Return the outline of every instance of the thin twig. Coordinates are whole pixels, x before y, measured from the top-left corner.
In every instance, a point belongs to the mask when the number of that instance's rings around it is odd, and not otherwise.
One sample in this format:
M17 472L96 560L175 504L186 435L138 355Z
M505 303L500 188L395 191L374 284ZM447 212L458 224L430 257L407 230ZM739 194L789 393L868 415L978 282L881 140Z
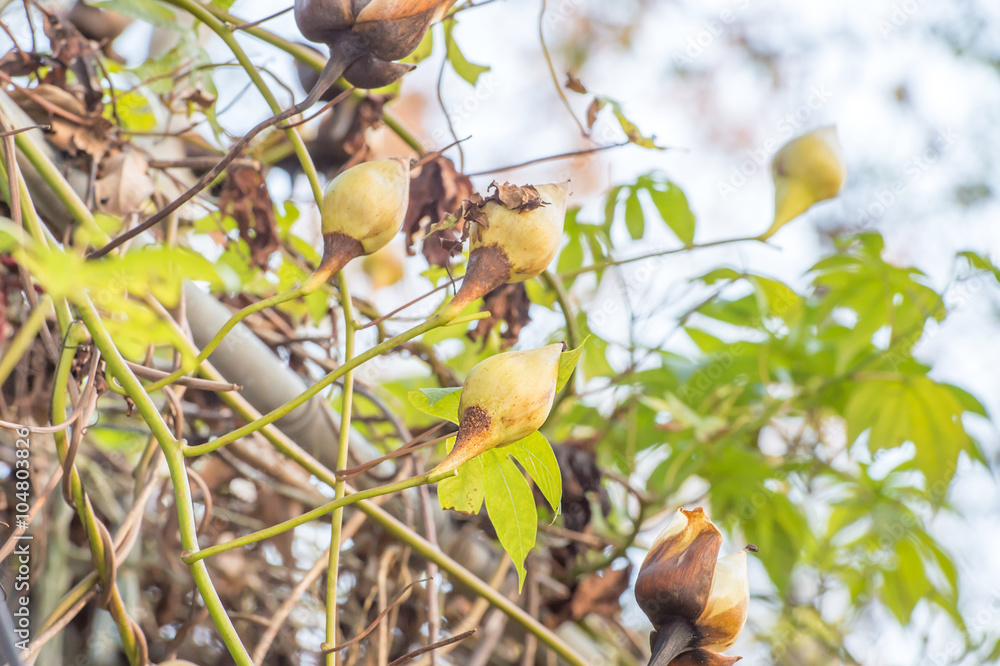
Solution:
M239 30L246 30L278 17L294 9L294 6L291 6L257 20L250 22L239 24L240 25L225 24L228 28L234 31Z
M422 579L413 581L398 591L383 610L379 614L364 630L354 637L338 645L333 646L321 645L321 651L325 654L329 654L333 652L338 652L362 640L374 630L385 616L396 606L405 600L404 595L415 585L429 579Z
M0 132L0 137L4 137L13 136L20 133L35 129L48 130L52 129L50 125L45 124L43 125L37 125L27 126L15 129Z
M563 91L557 75L554 68L553 62L545 41L543 28L546 9L546 0L541 0L541 10L539 15L538 30L540 43L551 77L557 92L564 105L578 127L583 137L589 138L589 133L581 122L577 117L570 104L568 99Z
M218 382L195 378L187 377L180 377L172 383L194 389L217 392L240 391L243 387L235 384L224 382ZM170 373L143 365L129 361L125 362L135 375L144 379L158 380L169 375Z
M473 629L426 646L413 651L389 663L389 666L398 666L419 656L437 649L457 643L475 634L477 630Z
M582 156L629 145L629 141L613 144L563 153L555 155L528 160L524 162L492 169L466 174L467 176L472 177L503 172L550 161Z

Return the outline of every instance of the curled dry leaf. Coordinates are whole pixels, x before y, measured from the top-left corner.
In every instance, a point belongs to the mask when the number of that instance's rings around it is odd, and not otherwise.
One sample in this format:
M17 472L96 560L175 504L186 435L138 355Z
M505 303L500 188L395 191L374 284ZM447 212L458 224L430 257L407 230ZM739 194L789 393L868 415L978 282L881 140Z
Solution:
M258 169L244 165L234 164L227 169L227 176L220 193L219 208L225 215L229 215L236 221L240 236L247 244L250 250L252 264L256 266L265 267L271 254L280 247L273 204L264 177Z
M565 84L565 87L573 91L581 94L585 94L588 92L586 87L584 85L578 78L574 76L572 72L567 72L567 80Z
M443 266L449 265L451 257L460 252L463 240L468 236L465 211L472 208L481 213L478 205L465 203L471 197L476 197L470 179L456 170L452 161L446 157L438 156L420 167L419 173L410 181L410 201L404 224L407 252L411 255L416 254L413 245L422 236L422 251L429 264Z
M588 107L586 117L588 131L592 129L597 117L603 106L600 100L596 96Z
M520 212L529 212L547 204L542 199L537 189L533 185L517 186L506 182L502 185L494 181L489 187L496 191L486 199L501 203L508 208Z
M484 344L492 330L503 321L507 323L506 329L500 334L503 341L503 348L508 348L517 342L522 328L530 322L530 301L527 295L524 282L502 285L488 294L484 298L484 310L489 310L490 316L484 319L480 319L474 329L468 333L468 337L474 341L482 340Z
M101 211L120 216L136 212L139 208L155 191L155 186L148 173L149 166L147 160L138 151L130 150L107 157L102 164L103 176L94 182L95 201Z

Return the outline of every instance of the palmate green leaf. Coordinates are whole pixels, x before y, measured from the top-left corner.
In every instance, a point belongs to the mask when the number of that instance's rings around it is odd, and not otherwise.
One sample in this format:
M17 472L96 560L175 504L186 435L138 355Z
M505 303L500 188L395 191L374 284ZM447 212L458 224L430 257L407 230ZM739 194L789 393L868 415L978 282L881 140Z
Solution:
M916 604L932 590L932 583L927 577L923 562L912 539L904 538L897 542L895 552L896 568L883 572L882 600L902 625L906 625L909 621Z
M453 18L447 18L443 22L448 61L457 74L471 85L475 86L480 75L490 70L489 66L479 65L469 62L459 48L453 37L453 31L458 22Z
M503 449L493 449L484 453L485 503L489 517L501 544L517 568L519 580L519 592L523 585L526 574L524 563L528 553L535 544L537 529L537 511L531 489L521 472Z
M558 516L562 495L562 486L560 469L552 447L546 438L540 433L536 431L527 437L499 451L508 451L521 465L535 482L553 510Z
M458 411L461 392L461 386L451 388L429 388L408 392L408 399L411 405L425 414L450 421L458 425L459 419Z
M450 477L438 483L437 490L439 502L442 508L455 510L468 515L477 515L483 504L485 491L483 462L480 456L465 463L459 467L457 476ZM447 442L446 447L449 452L455 443L455 438L450 438Z
M852 391L845 410L849 442L854 442L864 431L869 431L868 447L871 452L897 447L908 441L914 444L916 451L913 463L926 477L930 494L935 501L942 502L948 485L956 471L959 454L962 450L972 451L972 443L961 422L961 415L965 411L962 404L949 387L938 384L926 376L916 375L900 375L899 379L873 379L858 384Z

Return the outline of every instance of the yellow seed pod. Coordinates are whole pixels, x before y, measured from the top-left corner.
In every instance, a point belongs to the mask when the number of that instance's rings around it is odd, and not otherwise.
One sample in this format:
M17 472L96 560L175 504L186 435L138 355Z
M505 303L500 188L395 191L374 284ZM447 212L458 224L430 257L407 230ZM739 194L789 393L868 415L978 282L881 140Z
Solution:
M477 364L469 373L463 387L459 407L459 429L454 448L442 463L436 468L437 472L451 471L487 450L515 442L538 430L545 422L553 405L559 373L560 355L564 347L560 342L533 350L499 353Z
M835 126L826 126L810 132L788 142L776 153L772 165L772 174L775 187L775 215L771 228L760 238L767 239L787 223L807 210L817 202L835 197L840 191L846 178L846 167Z
M401 158L394 158L363 163L346 170L329 183L325 191L321 207L322 229L324 235L339 233L359 241L364 249L364 254L370 254L384 247L402 227L409 199L409 161Z
M568 192L568 183L537 185L536 189L545 205L526 212L513 210L496 201L490 201L483 209L488 221L488 226L475 224L470 236L470 251L489 246L496 246L502 249L510 265L510 275L507 282L519 282L537 276L547 268L558 250L562 237Z

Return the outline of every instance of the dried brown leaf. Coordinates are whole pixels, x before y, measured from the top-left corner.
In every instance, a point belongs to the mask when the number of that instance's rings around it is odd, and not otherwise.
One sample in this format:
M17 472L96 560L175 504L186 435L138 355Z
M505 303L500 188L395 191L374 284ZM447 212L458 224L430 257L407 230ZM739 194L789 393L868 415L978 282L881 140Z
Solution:
M582 94L586 94L588 91L584 85L578 78L574 76L572 72L567 72L567 80L565 84L565 87L575 92Z
M95 201L102 211L121 216L137 211L142 203L150 197L155 190L155 186L148 174L148 162L139 152L132 150L118 153L105 159L102 165L103 176L94 182Z
M506 322L506 328L501 334L504 348L510 347L517 342L521 329L530 322L530 302L523 282L504 285L487 294L484 299L484 310L489 310L490 316L477 322L476 328L468 333L468 337L474 341L482 340L484 344L493 329L502 322Z
M512 210L516 210L520 212L526 212L539 208L545 204L536 188L530 185L518 186L506 182L502 185L495 181L489 187L495 191L490 198L502 204Z
M220 194L219 209L225 214L233 217L238 225L240 236L247 244L250 250L252 263L256 266L265 267L271 254L280 247L273 204L262 173L257 169L249 166L236 164L227 168L227 177Z
M592 129L599 113L603 107L603 103L596 96L588 107L586 118L588 130Z
M415 253L413 246L419 237L423 237L422 252L431 265L448 266L452 256L461 251L462 241L467 235L466 211L477 206L464 202L475 195L470 179L456 170L451 160L441 155L421 166L419 173L411 179L409 206L404 223L407 252L411 255ZM444 225L433 233L430 229L453 214L454 224Z
M620 596L629 586L631 571L631 565L618 570L606 569L598 574L593 574L583 579L575 589L570 604L570 613L573 621L578 621L590 613L610 617L616 617L621 611L619 600Z

